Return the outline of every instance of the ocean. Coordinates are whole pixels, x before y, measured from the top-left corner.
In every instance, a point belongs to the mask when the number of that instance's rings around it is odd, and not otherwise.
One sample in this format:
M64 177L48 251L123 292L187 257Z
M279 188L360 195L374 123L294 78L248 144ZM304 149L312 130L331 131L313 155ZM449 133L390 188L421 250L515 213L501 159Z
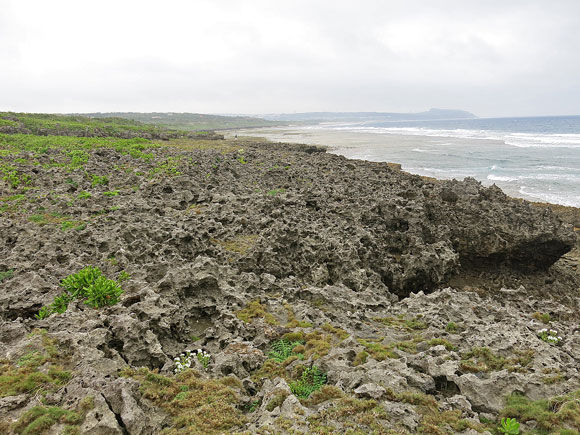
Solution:
M400 163L404 171L442 179L473 177L486 185L496 184L509 195L531 200L580 207L580 116L557 117L491 118L423 121L379 121L328 123L314 125L250 130L246 134L264 136L272 140L308 143L331 146L331 152L353 158Z

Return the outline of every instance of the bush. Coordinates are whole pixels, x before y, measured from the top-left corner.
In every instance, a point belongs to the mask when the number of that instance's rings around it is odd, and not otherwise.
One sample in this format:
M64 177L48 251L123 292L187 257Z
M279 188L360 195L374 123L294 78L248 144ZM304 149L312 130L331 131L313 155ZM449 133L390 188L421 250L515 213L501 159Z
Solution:
M119 302L122 290L119 284L115 280L108 279L103 276L99 276L90 286L85 289L85 292L87 300L84 302L88 305L96 308L113 305Z
M65 288L66 292L70 295L72 299L80 298L86 296L85 289L89 287L94 281L102 275L102 273L98 267L87 266L78 272L67 277L61 281L61 285Z
M70 302L77 299L85 300L85 304L95 308L114 305L120 301L120 297L123 291L119 283L103 276L101 270L96 267L88 266L78 272L67 277L61 281L61 285L66 290L55 298L52 304L42 307L35 317L40 320L44 319L55 313L63 314L66 311Z
M269 357L277 362L282 363L291 356L297 356L301 359L303 358L303 354L293 352L294 348L302 344L302 341L290 341L286 339L283 339L274 341L271 345L271 350L268 354Z
M306 399L315 391L319 390L326 383L327 379L326 373L322 372L318 367L314 366L310 368L305 368L299 380L290 383L289 386L293 394L299 398Z

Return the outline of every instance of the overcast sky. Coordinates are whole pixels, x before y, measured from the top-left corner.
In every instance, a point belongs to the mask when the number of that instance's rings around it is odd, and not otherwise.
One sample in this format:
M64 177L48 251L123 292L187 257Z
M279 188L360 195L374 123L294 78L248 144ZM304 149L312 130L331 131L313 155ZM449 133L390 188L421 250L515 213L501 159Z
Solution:
M136 111L166 111L216 113L260 113L316 111L423 111L432 107L464 109L485 116L580 114L580 0L398 0L319 1L315 0L168 0L162 1L0 0L0 110L54 112Z

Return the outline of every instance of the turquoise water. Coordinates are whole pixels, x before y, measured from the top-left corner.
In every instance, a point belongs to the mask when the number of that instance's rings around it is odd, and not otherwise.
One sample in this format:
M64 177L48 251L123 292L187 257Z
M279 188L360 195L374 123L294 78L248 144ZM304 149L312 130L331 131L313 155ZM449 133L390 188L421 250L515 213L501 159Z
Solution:
M329 123L306 127L296 128L311 138L316 137L316 133L347 133L352 143L347 146L336 146L334 152L353 158L401 163L405 171L440 178L458 178L473 177L487 185L496 184L509 194L535 200L580 207L580 116L558 117L512 118L391 122L377 121L350 123ZM404 140L394 140L395 136Z

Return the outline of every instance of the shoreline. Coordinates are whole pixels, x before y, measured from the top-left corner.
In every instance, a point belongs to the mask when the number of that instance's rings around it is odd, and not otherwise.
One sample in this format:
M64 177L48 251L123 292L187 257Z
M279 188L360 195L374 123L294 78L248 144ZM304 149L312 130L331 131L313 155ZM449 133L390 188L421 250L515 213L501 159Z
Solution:
M341 155L352 160L359 160L373 162L377 161L362 158L347 156L337 151L343 149L349 148L348 143L353 140L361 141L360 135L356 133L341 133L342 139L338 145L330 145L323 143L319 140L300 142L296 142L297 138L303 139L308 134L301 132L284 132L283 134L269 133L269 129L266 131L256 132L265 128L241 129L225 135L233 140L235 134L247 140L251 138L275 143L280 142L295 144L315 145L324 148L331 154ZM549 207L553 211L566 223L570 224L574 227L574 231L580 233L580 207L573 206L538 200L531 199L527 197L517 196L512 192L508 192L500 186L499 187L510 197L516 200L524 200L539 208ZM388 164L392 169L396 169L408 174L417 175L428 180L436 182L441 182L451 180L448 178L439 178L416 173L405 169L401 163L381 160L379 162ZM400 141L409 142L415 142L418 138L422 139L431 137L398 135L388 135L385 142L392 143ZM498 184L494 183L488 185L479 180L477 180L487 187ZM356 149L356 145L350 145L350 148ZM256 133L267 133L266 135L254 134Z
M322 128L304 128L296 127L267 128L237 131L242 135L260 136L272 141L295 142L324 146L332 153L351 158L377 162L395 162L401 164L403 170L409 173L440 179L454 179L461 180L467 177L473 177L486 186L496 185L510 196L536 202L550 203L573 207L580 207L580 201L575 188L575 173L560 173L564 168L560 169L555 166L556 172L530 168L540 156L508 145L502 140L395 134L385 134L347 130L329 130Z

